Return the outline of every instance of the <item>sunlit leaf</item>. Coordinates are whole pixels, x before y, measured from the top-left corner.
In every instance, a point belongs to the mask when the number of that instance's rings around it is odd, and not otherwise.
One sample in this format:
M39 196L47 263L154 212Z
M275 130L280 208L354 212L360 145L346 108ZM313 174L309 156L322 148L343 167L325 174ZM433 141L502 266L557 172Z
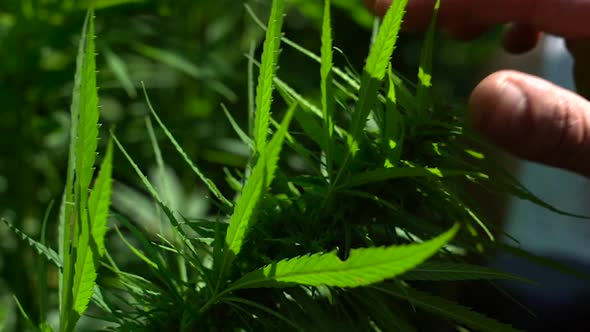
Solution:
M324 129L326 140L326 167L329 179L332 179L333 159L333 143L334 123L333 116L335 103L332 82L332 70L333 62L331 17L330 8L330 0L326 0L324 8L322 28L321 64L321 83L322 105L322 111L324 123Z
M92 238L96 246L97 250L99 256L103 256L105 250L104 239L107 228L107 221L109 214L109 209L111 201L112 181L111 177L112 171L113 148L112 141L109 141L106 153L89 199L88 207L90 220L92 227Z
M225 270L239 253L241 249L247 233L255 221L256 210L261 199L264 193L272 183L279 158L281 148L287 132L287 129L297 105L295 103L287 113L280 126L268 145L262 153L253 169L251 174L242 190L242 194L236 203L225 238L226 250L220 264L220 274L225 273Z
M256 106L254 126L254 135L255 151L260 154L265 147L270 121L271 107L273 87L273 79L275 75L279 53L284 7L284 0L274 0L272 5L266 37L264 43L260 70L256 92Z
M432 61L438 13L440 6L440 0L437 0L434 7L434 11L432 17L421 52L418 76L418 83L416 95L416 99L418 104L418 113L424 115L431 101L429 93L432 86Z
M365 286L392 278L413 268L433 255L453 238L460 227L456 224L450 230L431 240L421 243L402 246L360 248L351 250L349 257L343 262L335 252L329 253L321 253L284 260L266 266L261 269L248 274L230 286L230 289L269 287L287 287L296 284L315 286L323 285L338 287L354 287Z

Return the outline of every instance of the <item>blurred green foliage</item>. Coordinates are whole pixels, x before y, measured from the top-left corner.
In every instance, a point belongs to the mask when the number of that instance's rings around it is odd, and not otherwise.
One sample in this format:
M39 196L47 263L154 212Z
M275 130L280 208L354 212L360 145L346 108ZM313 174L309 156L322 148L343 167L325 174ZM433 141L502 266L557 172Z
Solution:
M148 110L139 92L140 82L144 81L154 104L159 105L159 113L190 156L218 184L227 176L222 166L243 166L247 162L248 150L235 136L219 104L224 102L237 121L243 124L247 118L247 52L258 44L264 32L254 24L243 8L247 2L261 18L267 18L269 7L268 0L176 0L96 0L97 12L96 24L98 60L102 121L107 128L116 127L119 138L134 155L136 161L147 168L154 164L154 153L144 128ZM85 13L84 1L68 0L1 0L0 8L0 214L34 237L38 236L42 217L51 200L59 200L63 186L67 154L68 114L77 43ZM21 332L23 326L11 294L15 294L34 321L38 312L35 265L31 250L2 227L0 233L0 327ZM465 45L443 40L435 62L435 79L438 91L449 101L467 95L472 71L483 62L494 45L496 34L490 34L479 43ZM334 44L347 55L335 51L335 63L340 67L349 63L360 69L368 50L373 19L358 0L334 0ZM168 156L166 177L172 202L183 202L177 209L198 218L211 209L191 170L181 166L182 159ZM292 0L285 24L286 35L307 48L319 51L322 2L318 0ZM143 195L128 167L114 165L117 190L114 199L115 208L129 208L149 227L157 227L158 216L147 196ZM319 66L290 49L284 48L278 74L304 95L319 99ZM404 35L398 43L399 51L394 58L395 68L409 77L416 73L421 36ZM51 213L49 230L57 230L55 208ZM49 273L50 285L57 288L57 274ZM169 145L162 145L163 154L176 156ZM57 234L50 233L47 237L53 242Z

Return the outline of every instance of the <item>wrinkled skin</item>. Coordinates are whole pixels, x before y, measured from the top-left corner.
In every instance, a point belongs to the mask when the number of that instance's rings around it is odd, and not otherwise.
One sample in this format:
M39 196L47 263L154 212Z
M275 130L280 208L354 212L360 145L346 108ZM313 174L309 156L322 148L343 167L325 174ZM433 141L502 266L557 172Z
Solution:
M590 0L442 0L439 15L439 25L457 39L468 40L476 37L494 24L508 24L503 40L503 47L511 53L523 53L535 47L543 32L564 37L567 45L575 60L574 75L578 94L555 85L537 77L514 71L501 71L491 74L476 86L472 93L469 104L469 117L473 126L492 141L512 153L520 157L573 171L590 178L590 102L585 98L590 98ZM426 28L430 20L435 0L409 0L403 28L407 30L420 31ZM378 15L384 15L392 0L364 0L366 6Z

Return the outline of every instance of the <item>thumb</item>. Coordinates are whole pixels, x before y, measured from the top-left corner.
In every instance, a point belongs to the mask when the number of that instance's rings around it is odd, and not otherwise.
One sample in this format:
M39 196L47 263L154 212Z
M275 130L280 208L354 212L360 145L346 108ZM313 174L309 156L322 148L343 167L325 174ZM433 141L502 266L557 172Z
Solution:
M512 71L500 71L489 76L476 87L471 96L469 106L469 117L474 127L493 142L520 157L553 166L568 169L586 176L590 177L590 102L578 95L534 76Z

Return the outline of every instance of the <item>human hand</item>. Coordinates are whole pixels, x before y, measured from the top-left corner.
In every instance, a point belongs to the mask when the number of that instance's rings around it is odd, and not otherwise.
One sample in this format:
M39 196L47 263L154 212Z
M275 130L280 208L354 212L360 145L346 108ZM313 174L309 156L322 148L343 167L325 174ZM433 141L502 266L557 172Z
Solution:
M469 117L474 127L491 140L516 155L527 159L571 170L590 178L590 102L581 96L534 76L514 71L499 71L489 76L479 83L472 93L469 104ZM532 49L537 43L542 32L554 34L565 38L569 49L576 61L574 72L577 89L583 96L590 97L590 0L442 0L438 19L439 25L453 36L460 39L472 39L494 24L511 23L504 35L503 44L508 51L519 53ZM426 28L431 18L435 0L409 0L403 29L418 31ZM377 14L384 15L392 0L364 0L366 5Z

